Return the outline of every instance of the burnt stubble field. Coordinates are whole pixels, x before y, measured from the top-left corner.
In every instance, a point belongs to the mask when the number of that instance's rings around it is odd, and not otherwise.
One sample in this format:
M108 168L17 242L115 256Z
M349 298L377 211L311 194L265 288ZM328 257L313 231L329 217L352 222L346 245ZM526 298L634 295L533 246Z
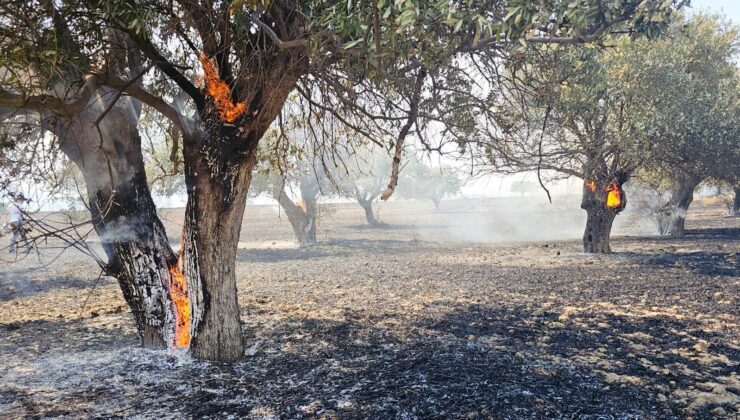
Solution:
M244 334L247 339L246 359L232 366L198 362L179 352L156 352L138 349L135 328L115 281L104 277L93 290L100 269L83 256L71 252L52 262L55 252L51 249L14 263L3 255L0 270L0 417L322 418L737 418L740 409L739 282L740 219L725 217L723 208L697 206L690 211L686 238L638 236L648 231L643 220L624 214L614 232L612 256L583 255L578 237L583 216L577 209L554 206L531 215L515 201L443 202L442 211L435 213L427 203L389 203L379 208L384 227L371 229L362 226L361 207L348 204L323 207L318 246L298 250L292 243L290 227L273 207L249 206L244 224L237 265ZM164 210L173 242L177 242L181 210ZM519 212L519 223L509 223L511 212Z

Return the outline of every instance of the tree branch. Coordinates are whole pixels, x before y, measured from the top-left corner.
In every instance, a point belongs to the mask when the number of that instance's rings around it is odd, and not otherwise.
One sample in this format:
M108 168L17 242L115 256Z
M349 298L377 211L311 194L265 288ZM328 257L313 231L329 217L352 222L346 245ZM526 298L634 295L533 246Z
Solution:
M43 110L49 110L65 117L72 117L83 111L89 102L97 85L97 75L90 74L85 76L85 80L84 84L78 91L77 99L69 103L60 98L45 94L26 96L27 95L13 93L0 88L0 107L4 107L16 109Z

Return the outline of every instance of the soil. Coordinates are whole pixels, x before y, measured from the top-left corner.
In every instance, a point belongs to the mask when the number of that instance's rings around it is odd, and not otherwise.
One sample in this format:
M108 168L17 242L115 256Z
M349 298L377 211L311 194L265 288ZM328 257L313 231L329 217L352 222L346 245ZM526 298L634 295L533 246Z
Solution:
M99 268L89 258L70 250L58 258L54 243L19 261L3 255L0 270L0 417L327 418L736 418L740 413L740 321L738 299L740 288L740 218L727 218L720 207L697 207L690 209L685 238L644 236L650 224L635 215L618 215L610 255L583 255L579 238L586 214L566 205L533 211L516 200L442 202L442 211L434 213L432 203L386 203L378 210L384 226L373 230L364 226L362 207L348 204L322 207L318 246L296 249L287 222L273 206L248 206L237 263L243 330L248 343L244 361L229 366L200 362L179 351L149 351L140 349L132 321L115 281L104 276L98 282ZM166 210L162 212L175 244L182 210Z

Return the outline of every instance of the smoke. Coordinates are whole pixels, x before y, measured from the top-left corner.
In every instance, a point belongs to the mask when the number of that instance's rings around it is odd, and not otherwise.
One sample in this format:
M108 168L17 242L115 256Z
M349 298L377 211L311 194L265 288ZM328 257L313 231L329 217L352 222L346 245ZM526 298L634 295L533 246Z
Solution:
M104 232L99 233L101 241L110 243L115 242L132 242L143 236L147 231L145 224L140 219L123 216L121 216L116 219L107 223Z
M566 185L560 185L555 189L561 193L552 195L553 202L549 202L546 195L538 190L515 195L492 197L466 198L442 201L439 212L434 212L432 204L428 202L402 202L396 203L407 212L416 215L409 221L414 227L414 236L421 240L484 243L537 242L545 241L574 240L582 238L586 222L586 212L580 208L581 200L580 188L570 188ZM655 234L655 228L650 218L634 209L628 196L627 208L616 217L612 231L612 235L642 236L648 234Z

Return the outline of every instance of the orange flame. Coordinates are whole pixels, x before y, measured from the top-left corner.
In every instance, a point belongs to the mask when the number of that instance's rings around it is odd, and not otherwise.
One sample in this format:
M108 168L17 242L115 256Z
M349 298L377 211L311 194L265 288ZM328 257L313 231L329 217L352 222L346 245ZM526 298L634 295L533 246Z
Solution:
M596 183L592 180L591 180L586 183L586 187L592 191L595 192L597 187Z
M175 309L175 336L174 345L179 348L184 348L189 346L190 342L190 332L191 318L189 296L187 286L184 275L182 274L177 266L173 266L169 269L171 273L170 291Z
M616 182L612 182L606 187L607 195L607 207L611 208L620 206L622 201L621 198L621 192Z
M237 103L233 103L231 99L231 91L227 84L219 77L217 69L211 60L202 52L199 53L199 59L202 65L204 72L204 81L207 94L212 97L215 104L219 112L219 117L226 122L232 123L247 111L247 105L241 102Z

